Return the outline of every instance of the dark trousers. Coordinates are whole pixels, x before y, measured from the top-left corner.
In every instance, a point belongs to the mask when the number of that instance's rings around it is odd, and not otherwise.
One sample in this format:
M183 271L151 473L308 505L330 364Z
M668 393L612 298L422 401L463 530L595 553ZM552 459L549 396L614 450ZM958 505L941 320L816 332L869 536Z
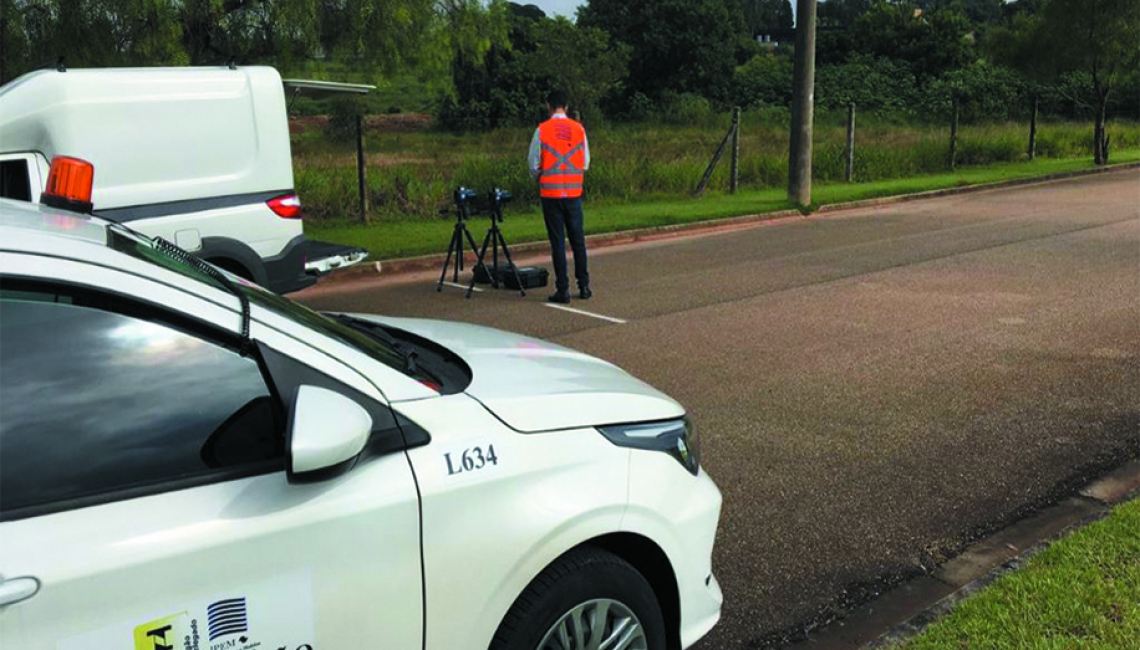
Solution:
M541 202L550 244L555 277L555 286L557 291L569 291L569 281L566 256L565 240L568 235L573 254L575 275L579 289L588 288L590 283L584 229L584 218L581 198L561 199L542 198Z

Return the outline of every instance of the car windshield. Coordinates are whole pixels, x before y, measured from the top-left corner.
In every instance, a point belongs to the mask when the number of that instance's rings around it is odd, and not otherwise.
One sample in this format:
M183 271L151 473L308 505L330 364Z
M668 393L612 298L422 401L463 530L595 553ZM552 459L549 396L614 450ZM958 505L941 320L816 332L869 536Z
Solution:
M246 296L250 302L348 345L376 360L420 381L432 379L413 367L409 368L407 357L401 350L378 337L369 335L360 329L350 327L236 276L222 271L236 288ZM109 247L115 250L221 289L227 293L231 291L224 283L193 265L155 247L151 240L128 229L113 225L109 230Z

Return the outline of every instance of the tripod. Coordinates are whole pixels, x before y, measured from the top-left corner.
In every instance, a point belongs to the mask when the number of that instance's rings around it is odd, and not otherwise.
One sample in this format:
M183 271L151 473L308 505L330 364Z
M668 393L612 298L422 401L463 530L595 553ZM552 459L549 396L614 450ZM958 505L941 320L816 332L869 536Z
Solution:
M458 283L459 273L463 270L464 260L464 241L470 244L470 249L474 252L479 250L466 226L466 221L471 217L469 201L477 195L474 191L461 187L454 192L454 197L457 213L457 219L446 257L437 286L437 292L441 292L454 253L456 259L454 270L453 282Z
M499 278L498 255L500 246L506 258L508 267L514 275L521 296L525 296L525 291L517 268L514 264L507 244L498 225L503 221L502 206L512 198L510 193L496 188L492 193L490 214L491 220L491 227L485 235L482 247L479 251L476 269L482 268L489 277L493 288L499 288ZM492 267L488 270L484 263L485 256L489 244L492 248ZM470 299L477 277L474 273L465 295Z

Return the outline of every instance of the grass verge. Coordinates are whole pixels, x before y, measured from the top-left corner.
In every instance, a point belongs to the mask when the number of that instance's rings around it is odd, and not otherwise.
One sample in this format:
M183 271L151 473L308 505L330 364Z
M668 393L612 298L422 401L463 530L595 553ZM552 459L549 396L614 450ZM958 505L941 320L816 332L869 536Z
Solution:
M593 204L586 198L586 229L590 235L772 212L793 208L782 189L741 191L736 194L710 193L701 198L649 198L635 202ZM961 169L957 172L864 183L830 183L815 185L814 198L819 205L824 205L957 187L985 184L1090 169L1095 166L1087 158L1077 159L1040 159L1030 162L1002 163ZM454 218L380 220L370 225L330 222L306 222L306 233L310 238L364 247L370 251L373 261L445 252L451 235ZM508 210L504 227L509 243L514 244L546 240L545 228L539 209ZM1113 164L1140 161L1140 149L1114 153ZM470 228L480 241L485 219L476 217Z
M1118 506L1108 518L1078 531L1054 544L1031 560L1024 569L1001 577L987 588L963 602L951 614L927 628L922 634L898 646L895 650L959 650L963 648L1057 650L1070 648L1117 650L1140 647L1140 504L1139 500Z

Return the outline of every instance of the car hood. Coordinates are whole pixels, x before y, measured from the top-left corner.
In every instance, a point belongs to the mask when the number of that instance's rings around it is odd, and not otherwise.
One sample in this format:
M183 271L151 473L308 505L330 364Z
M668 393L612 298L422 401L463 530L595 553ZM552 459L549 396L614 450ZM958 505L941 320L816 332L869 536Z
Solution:
M473 378L465 392L480 402L511 428L524 432L533 432L677 418L684 415L684 410L677 402L609 362L548 342L481 326L443 321L397 318L353 314L353 316L405 331L434 341L461 357L471 367Z

